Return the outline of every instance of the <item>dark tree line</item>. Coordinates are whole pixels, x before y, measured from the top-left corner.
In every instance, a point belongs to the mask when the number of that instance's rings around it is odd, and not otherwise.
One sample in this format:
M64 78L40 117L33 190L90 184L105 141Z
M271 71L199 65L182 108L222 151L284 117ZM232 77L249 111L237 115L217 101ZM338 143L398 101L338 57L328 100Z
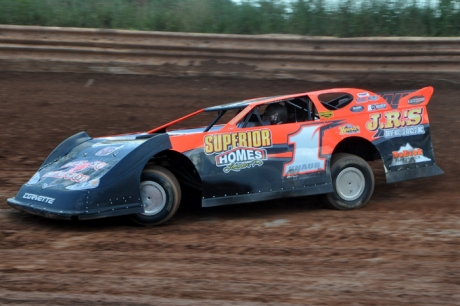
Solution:
M102 28L138 30L240 34L258 34L277 33L319 36L353 37L368 36L460 36L460 0L365 0L361 1L351 0L341 0L336 4L323 0L293 0L289 2L278 0L244 0L237 2L230 0L0 0L0 24L33 25L71 27Z

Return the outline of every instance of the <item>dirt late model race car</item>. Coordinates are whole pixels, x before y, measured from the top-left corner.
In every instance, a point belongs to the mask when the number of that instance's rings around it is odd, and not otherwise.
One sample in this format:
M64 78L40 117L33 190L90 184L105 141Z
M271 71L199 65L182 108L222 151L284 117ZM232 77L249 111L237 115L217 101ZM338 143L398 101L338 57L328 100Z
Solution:
M160 224L173 216L180 205L183 188L192 188L200 193L201 205L205 207L320 194L323 201L328 207L345 210L363 207L369 201L374 189L374 175L367 161L382 159L387 183L432 176L444 173L435 162L426 107L433 93L432 86L417 90L377 93L361 89L341 88L287 95L259 98L205 108L149 131L115 136L91 138L83 131L62 142L49 156L33 177L21 187L15 198L7 199L10 206L26 212L51 218L76 220L128 215L137 223L149 225ZM189 121L204 122L198 117L203 116L208 120L205 126L182 128L177 126Z

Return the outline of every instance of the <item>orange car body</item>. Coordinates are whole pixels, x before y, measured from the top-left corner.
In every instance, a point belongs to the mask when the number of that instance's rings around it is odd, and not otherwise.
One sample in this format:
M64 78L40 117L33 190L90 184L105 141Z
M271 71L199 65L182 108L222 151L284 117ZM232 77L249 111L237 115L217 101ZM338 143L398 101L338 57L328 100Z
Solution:
M427 105L433 93L433 87L426 87L419 90L413 90L383 93L375 93L367 90L351 88L339 88L288 95L253 99L205 109L196 112L240 109L239 113L227 123L215 125L208 131L199 128L178 130L167 129L173 124L181 121L181 119L154 129L150 133L166 130L169 135L173 150L185 155L192 161L201 178L203 194L203 205L208 206L260 200L289 196L298 196L331 192L330 161L333 154L337 152L355 153L368 160L381 158L385 168L386 178L389 183L435 175L443 173L435 163L428 118ZM308 106L308 101L312 101L310 112L314 113L309 120L294 120L274 125L259 124L255 126L242 127L245 118L258 107L274 103L283 103L286 107L291 101L304 102L304 107ZM320 99L325 96L337 96L335 103L328 104ZM340 98L347 100L340 105Z

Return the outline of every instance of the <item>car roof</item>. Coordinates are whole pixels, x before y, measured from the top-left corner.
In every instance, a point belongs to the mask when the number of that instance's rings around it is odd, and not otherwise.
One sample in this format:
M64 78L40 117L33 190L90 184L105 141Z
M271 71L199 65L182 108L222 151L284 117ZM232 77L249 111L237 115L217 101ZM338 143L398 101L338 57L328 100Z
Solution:
M243 108L252 105L260 105L272 102L275 102L283 100L306 96L307 95L315 96L326 93L343 92L348 92L363 91L370 92L363 89L353 88L334 88L328 89L315 91L292 94L262 97L246 100L224 104L205 108L204 111L208 112L235 109Z
M291 98L297 96L301 96L304 94L298 94L292 95L284 95L276 96L262 97L246 100L219 105L205 108L204 110L207 112L224 110L237 109L246 107L250 105L259 105L267 103L284 99Z

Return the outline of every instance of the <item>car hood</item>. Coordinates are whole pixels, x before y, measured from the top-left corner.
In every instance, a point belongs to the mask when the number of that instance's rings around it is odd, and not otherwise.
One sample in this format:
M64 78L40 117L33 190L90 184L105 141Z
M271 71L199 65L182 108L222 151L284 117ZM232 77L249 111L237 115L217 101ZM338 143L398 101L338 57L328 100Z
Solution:
M83 190L96 188L101 184L115 181L124 174L135 168L141 168L156 153L164 149L170 147L169 137L164 134L150 135L152 134L132 134L118 136L95 138L81 137L71 145L63 143L64 149L57 147L42 166L25 185L40 185L41 189L52 188L71 190ZM61 151L59 156L52 156L55 151Z

